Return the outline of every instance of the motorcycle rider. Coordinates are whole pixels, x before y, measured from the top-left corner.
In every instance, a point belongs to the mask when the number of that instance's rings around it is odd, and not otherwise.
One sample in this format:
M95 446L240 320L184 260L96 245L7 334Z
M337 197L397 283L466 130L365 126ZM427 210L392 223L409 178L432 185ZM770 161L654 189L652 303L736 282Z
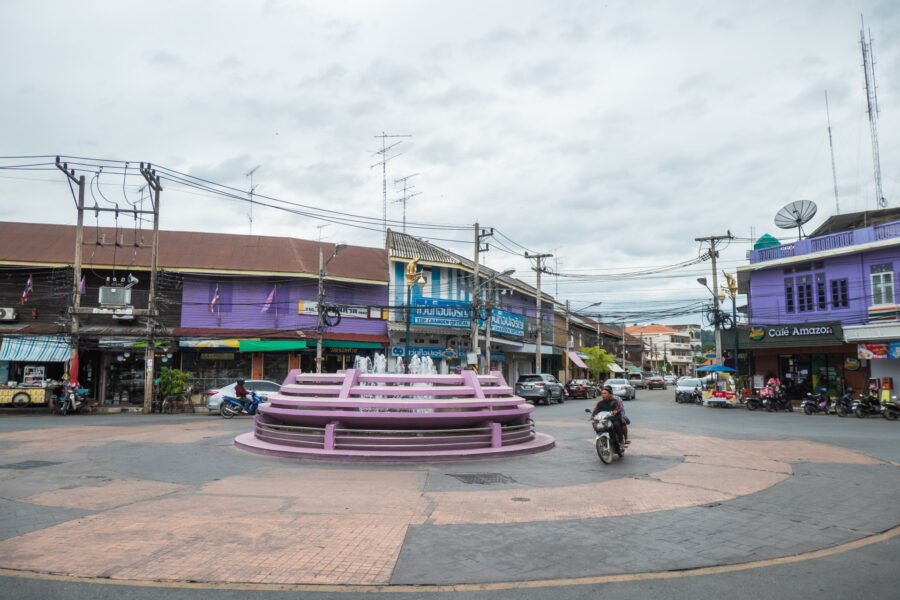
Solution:
M249 407L249 390L244 386L245 382L244 378L238 378L236 382L235 390L235 394L236 398L240 401L245 410Z
M625 424L622 418L624 412L624 408L621 399L614 395L611 386L604 386L601 390L600 398L596 404L591 414L592 419L598 412L611 412L610 422L616 435L618 440L622 440L623 444L627 445L631 442L627 440L624 428Z

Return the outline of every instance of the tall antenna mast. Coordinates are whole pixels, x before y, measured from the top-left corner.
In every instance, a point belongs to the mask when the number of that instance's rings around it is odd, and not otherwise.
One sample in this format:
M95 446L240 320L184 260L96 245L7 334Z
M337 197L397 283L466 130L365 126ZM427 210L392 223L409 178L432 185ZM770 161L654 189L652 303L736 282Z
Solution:
M388 152L392 149L400 144L404 140L399 140L387 146L387 139L392 138L409 138L413 135L405 134L387 134L383 131L382 134L373 137L382 139L382 148L371 155L376 156L381 156L380 160L369 167L373 168L380 165L382 167L383 215L383 224L384 242L386 242L387 222L387 185L386 168L388 161L401 155L399 153L389 157Z
M323 229L331 225L329 224L322 224L316 226L318 230L318 241L321 242L323 238Z
M836 209L836 214L840 214L838 188L836 176L836 172L834 152L832 137L832 132L830 120L830 114L827 89L825 91L826 112L828 127L828 136L831 155L831 162L833 178L833 186Z
M251 236L253 232L253 194L257 186L253 186L253 176L256 171L260 168L260 164L256 166L244 175L250 179L250 186L249 197L250 197L248 218L249 222L249 232Z
M422 192L417 192L409 193L416 187L408 184L410 179L419 175L419 172L405 177L394 180L395 187L402 184L402 196L393 202L402 202L403 210L403 215L402 219L403 225L402 233L406 233L406 217L407 201L416 196L422 194Z
M875 80L875 61L872 46L871 29L869 33L869 38L866 42L865 33L865 28L862 14L861 16L860 43L861 47L867 100L867 111L870 125L876 193L876 200L877 208L886 208L887 202L883 195L879 145L877 131L877 122L879 111L877 96L877 88Z

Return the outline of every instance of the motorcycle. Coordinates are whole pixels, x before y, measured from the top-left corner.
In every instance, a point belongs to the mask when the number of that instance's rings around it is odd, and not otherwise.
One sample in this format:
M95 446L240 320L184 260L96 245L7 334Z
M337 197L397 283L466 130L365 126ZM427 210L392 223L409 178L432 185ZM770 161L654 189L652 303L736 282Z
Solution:
M773 397L767 398L763 400L763 405L768 412L777 412L783 410L790 412L793 412L793 407L791 402L784 394L780 394Z
M748 396L745 401L746 408L750 411L754 411L762 407L762 400L757 396Z
M853 412L853 408L852 389L848 389L841 397L834 400L832 406L833 412L842 418Z
M852 412L859 418L863 418L869 415L878 415L882 413L882 408L876 396L871 395L863 396L852 403Z
M67 384L56 387L54 393L54 407L55 411L64 416L70 412L79 413L84 406L84 399L90 391L84 388L80 388Z
M893 396L891 400L883 403L882 408L882 415L885 419L893 421L897 420L900 415L900 402L898 402L897 397Z
M817 394L808 393L806 398L801 403L801 408L806 415L810 415L821 412L827 414L828 410L828 403L826 393L828 389L821 388Z
M229 419L244 412L251 416L257 414L259 405L264 402L255 391L251 391L249 401L246 405L236 398L224 396L220 408L220 413L223 418Z
M595 446L600 460L605 464L612 464L615 454L623 459L625 451L623 440L620 440L613 427L611 420L612 412L601 411L591 418L593 427L596 434ZM592 412L589 408L584 411L589 414Z
M678 403L702 403L702 394L698 388L691 391L684 390L676 392L675 401Z

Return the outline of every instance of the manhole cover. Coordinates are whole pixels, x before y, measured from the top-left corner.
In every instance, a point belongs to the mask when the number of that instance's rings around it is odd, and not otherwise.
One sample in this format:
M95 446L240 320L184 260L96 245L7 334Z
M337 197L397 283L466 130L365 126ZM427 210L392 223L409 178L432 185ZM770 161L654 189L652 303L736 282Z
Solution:
M526 497L512 497L511 500L515 502L530 502L531 500L530 498Z
M499 473L468 473L466 474L447 474L463 483L467 484L490 485L495 484L516 483L512 477Z
M8 469L21 470L33 469L43 467L55 465L63 463L58 462L31 460L17 463L4 464L0 465L0 468Z

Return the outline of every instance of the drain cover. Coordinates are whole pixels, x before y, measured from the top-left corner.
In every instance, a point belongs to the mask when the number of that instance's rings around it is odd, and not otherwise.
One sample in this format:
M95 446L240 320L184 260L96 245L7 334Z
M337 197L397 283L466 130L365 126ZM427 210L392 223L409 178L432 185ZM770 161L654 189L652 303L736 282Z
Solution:
M465 484L471 484L486 485L512 483L516 482L512 477L499 473L472 473L456 474L448 473L447 475L456 479Z
M26 470L55 465L63 463L58 462L31 460L17 463L4 464L0 464L0 468L18 470Z
M515 502L530 502L531 500L530 498L526 497L512 497L511 500Z

